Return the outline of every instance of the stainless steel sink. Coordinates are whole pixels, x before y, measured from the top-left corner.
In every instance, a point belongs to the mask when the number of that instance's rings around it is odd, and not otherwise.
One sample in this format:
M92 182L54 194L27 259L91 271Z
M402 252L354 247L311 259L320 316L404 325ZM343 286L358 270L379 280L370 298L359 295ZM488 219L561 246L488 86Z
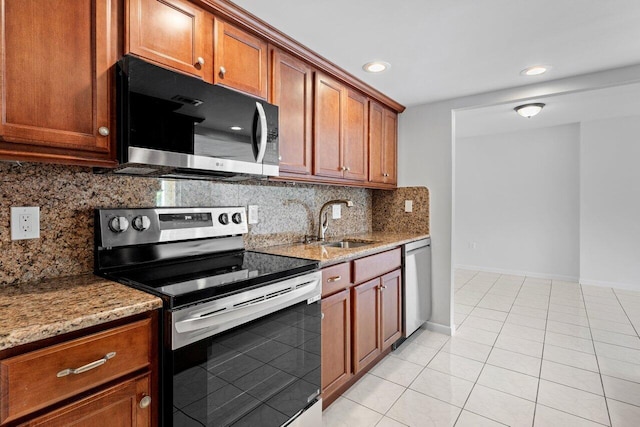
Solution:
M341 240L343 241L328 242L324 242L320 244L323 246L348 249L363 247L377 243L375 241L355 240Z

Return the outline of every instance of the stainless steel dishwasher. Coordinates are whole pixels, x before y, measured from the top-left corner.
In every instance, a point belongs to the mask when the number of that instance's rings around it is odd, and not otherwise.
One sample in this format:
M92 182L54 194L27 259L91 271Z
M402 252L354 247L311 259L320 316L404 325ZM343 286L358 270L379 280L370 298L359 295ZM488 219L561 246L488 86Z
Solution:
M403 246L403 257L404 299L403 303L404 309L404 338L408 337L429 319L431 315L431 255L430 238L428 238L409 243Z

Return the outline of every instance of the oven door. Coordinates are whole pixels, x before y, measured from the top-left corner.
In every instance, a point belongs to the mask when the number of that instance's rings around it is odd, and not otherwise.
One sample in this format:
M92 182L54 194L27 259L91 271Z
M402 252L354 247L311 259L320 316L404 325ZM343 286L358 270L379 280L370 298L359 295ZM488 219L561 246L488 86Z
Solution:
M183 426L281 426L296 418L317 401L320 391L321 369L320 343L321 317L318 272L293 280L299 282L299 290L309 285L309 276L313 279L314 291L290 301L283 309L282 303L275 304L279 309L249 321L175 349L167 348L165 358L164 402L172 402L164 405L166 425ZM218 310L206 314L195 305L194 310L205 321L184 323L195 316L171 321L173 330L207 330L207 316L221 315ZM240 294L232 298L244 299L245 303L235 303L240 314L253 304L264 310L265 301L256 301L256 297L248 299ZM272 298L276 301L292 291ZM226 319L239 317L228 312Z

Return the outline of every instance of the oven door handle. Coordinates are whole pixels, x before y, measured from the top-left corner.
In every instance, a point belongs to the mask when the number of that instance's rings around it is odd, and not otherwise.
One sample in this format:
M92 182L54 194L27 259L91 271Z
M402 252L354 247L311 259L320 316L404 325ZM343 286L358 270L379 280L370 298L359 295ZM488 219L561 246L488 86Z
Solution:
M274 297L266 298L245 305L221 308L209 314L195 316L175 322L174 328L179 333L186 333L211 328L215 326L222 328L228 323L242 318L246 318L246 323L261 316L299 302L310 296L310 292L318 286L318 280L314 280L297 286L296 289Z

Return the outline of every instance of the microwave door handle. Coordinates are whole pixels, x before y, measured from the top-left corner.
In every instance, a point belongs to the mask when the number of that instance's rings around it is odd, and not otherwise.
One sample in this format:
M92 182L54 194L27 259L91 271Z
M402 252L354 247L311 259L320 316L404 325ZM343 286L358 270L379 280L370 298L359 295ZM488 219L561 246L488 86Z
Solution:
M262 163L265 155L267 144L267 121L265 112L263 107L261 103L256 102L256 107L260 124L261 134L260 139L260 143L258 153L256 159L256 163Z

